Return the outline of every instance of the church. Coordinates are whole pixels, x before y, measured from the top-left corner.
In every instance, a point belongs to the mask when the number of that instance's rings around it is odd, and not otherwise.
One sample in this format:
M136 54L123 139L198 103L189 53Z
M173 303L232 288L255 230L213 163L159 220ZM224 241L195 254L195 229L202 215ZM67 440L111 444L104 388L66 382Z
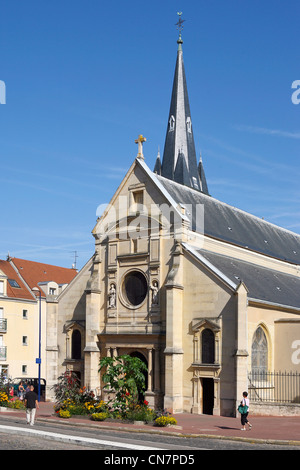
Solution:
M148 365L145 398L154 409L164 408L173 413L183 412L234 416L244 390L248 390L259 404L265 400L263 393L269 388L271 400L277 404L281 400L271 372L288 370L300 375L300 236L218 200L209 192L202 161L197 162L183 57L183 43L180 31L177 43L177 56L163 156L158 156L152 171L144 159L145 136L140 135L136 141L138 153L108 205L92 230L95 241L94 255L58 297L47 302L47 399L51 399L51 388L66 369L75 372L86 387L105 399L107 393L102 388L99 362L102 357L129 354L140 358ZM290 391L289 403L300 403L300 391ZM263 383L256 378L255 373L263 374Z

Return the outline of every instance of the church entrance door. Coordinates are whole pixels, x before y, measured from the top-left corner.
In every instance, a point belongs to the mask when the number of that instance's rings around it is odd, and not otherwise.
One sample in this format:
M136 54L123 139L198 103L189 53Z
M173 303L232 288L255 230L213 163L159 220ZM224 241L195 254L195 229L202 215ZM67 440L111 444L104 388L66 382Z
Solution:
M213 414L214 402L214 382L212 378L202 378L202 383L203 403L202 401L203 414L207 414L211 415Z

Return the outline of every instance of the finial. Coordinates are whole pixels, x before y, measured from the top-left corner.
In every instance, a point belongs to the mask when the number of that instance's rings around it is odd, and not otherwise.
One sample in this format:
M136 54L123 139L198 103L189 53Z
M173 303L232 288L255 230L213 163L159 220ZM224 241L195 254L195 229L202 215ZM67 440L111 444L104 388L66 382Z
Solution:
M177 12L177 14L179 17L179 19L177 23L176 24L177 28L179 31L179 37L177 41L178 45L179 43L179 47L183 42L181 37L181 33L183 28L183 23L186 21L181 18L182 12Z
M136 141L134 142L138 144L138 151L137 158L141 158L144 159L143 150L143 142L147 141L146 140L146 138L142 136L144 135L139 135L138 139L134 140Z

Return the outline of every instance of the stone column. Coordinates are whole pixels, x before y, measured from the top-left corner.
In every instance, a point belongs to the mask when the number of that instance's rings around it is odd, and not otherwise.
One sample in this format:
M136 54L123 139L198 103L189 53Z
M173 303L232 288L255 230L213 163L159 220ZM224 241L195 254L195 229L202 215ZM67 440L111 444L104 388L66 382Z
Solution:
M194 372L194 376L192 381L193 385L193 396L192 413L199 414L201 413L200 406L200 399L199 401L200 395L200 378L199 378L197 373Z
M98 252L95 252L92 270L90 278L87 284L86 293L86 333L84 353L84 383L87 388L94 391L99 386L100 380L99 369L100 353L98 345L98 335L100 331L101 292L100 287L100 274L101 260Z
M148 350L148 385L147 392L152 392L152 381L153 371L152 366L153 350L152 348Z
M180 244L176 244L172 259L172 264L165 287L166 289L166 347L164 351L165 357L165 390L164 407L170 412L182 412L183 406L183 340L182 336L183 326L183 272L181 259L182 255L182 249Z
M244 284L242 282L237 290L237 348L235 356L236 362L236 395L235 397L236 401L234 410L236 414L238 405L240 403L243 391L247 391L248 387L248 329L247 306L247 290Z
M55 396L53 386L57 383L57 379L59 375L58 362L58 355L59 351L57 333L58 329L57 324L58 309L58 305L55 301L47 304L47 310L46 321L47 325L46 348L46 381L47 379L46 388L46 401L55 400Z
M213 415L220 416L220 379L218 378L214 378L214 402Z
M155 348L154 356L155 358L155 367L154 388L155 392L159 392L161 391L160 376L160 350L159 348Z

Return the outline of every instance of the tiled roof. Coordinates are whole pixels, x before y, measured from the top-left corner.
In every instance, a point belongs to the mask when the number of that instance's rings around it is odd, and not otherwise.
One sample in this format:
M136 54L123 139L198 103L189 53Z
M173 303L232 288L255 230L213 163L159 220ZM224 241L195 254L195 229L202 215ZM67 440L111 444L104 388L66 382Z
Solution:
M26 260L15 258L11 258L11 263L16 267L20 274L31 289L34 287L38 287L39 289L38 283L53 281L59 284L69 284L74 278L77 274L77 271L74 269L67 268ZM43 297L45 294L41 288L40 290Z
M12 287L11 283L7 282L7 297L12 298L24 299L29 300L34 300L33 296L28 289L13 267L9 262L4 260L0 260L0 269L5 275L10 280L16 281L19 287Z

